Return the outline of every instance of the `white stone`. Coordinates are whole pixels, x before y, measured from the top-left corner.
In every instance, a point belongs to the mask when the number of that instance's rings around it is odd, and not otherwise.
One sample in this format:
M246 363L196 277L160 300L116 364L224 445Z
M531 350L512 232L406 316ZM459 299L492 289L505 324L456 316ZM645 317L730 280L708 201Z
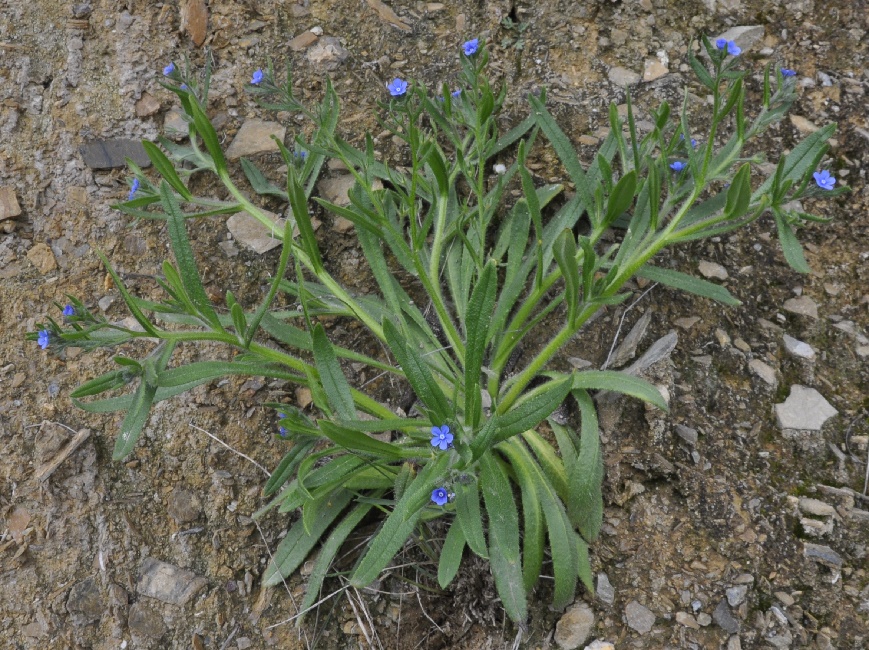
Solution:
M636 601L632 601L625 607L625 614L627 625L641 634L645 634L651 631L656 618L653 612L643 605Z
M698 270L700 274L707 278L714 278L724 280L728 278L728 274L725 268L721 265L716 263L705 261L700 261L698 265Z
M786 351L794 356L809 360L814 359L816 353L810 345L786 334L783 334L783 340Z
M625 68L617 66L609 69L608 76L611 82L620 87L625 87L636 84L640 81L640 75L632 71Z
M795 314L807 316L817 320L818 316L817 304L812 299L807 296L800 296L800 297L787 300L783 306L784 310Z
M808 514L818 516L833 516L835 513L835 508L829 504L813 498L804 497L799 499L799 509Z
M789 396L784 403L775 405L776 416L780 427L784 429L809 430L820 430L825 422L839 413L819 392L814 389L799 385L793 385Z
M752 359L749 363L750 370L760 377L764 382L773 387L777 386L776 372L771 366L758 359Z

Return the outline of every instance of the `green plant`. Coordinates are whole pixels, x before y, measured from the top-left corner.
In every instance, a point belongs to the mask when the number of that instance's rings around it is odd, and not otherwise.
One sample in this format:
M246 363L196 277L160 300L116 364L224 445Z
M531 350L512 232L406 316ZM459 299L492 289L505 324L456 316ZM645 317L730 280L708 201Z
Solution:
M206 109L208 83L168 67L166 87L178 96L189 124L189 145L144 143L159 178L155 183L137 167L129 200L116 206L134 217L165 220L175 262L165 261L159 282L168 298L156 303L133 296L103 258L139 328L122 327L92 313L75 299L63 326L52 320L28 336L54 348L116 346L140 338L159 342L141 361L116 355L120 368L81 385L71 397L90 412L125 411L113 457L120 460L132 451L154 403L229 374L279 378L310 388L319 419L287 404L269 404L281 414L280 430L293 444L264 487L272 501L256 514L302 510L265 572L265 584L280 583L321 543L303 607L311 606L342 544L371 511L383 511L383 524L367 543L349 581L358 587L372 582L414 534L432 520L446 517L450 525L439 557L438 580L445 588L458 572L465 547L489 561L506 613L516 622L526 619L527 595L538 581L548 546L554 573L553 605L561 608L572 601L579 580L592 589L588 548L602 527L602 466L593 390L614 390L667 408L657 389L641 379L610 371L560 372L549 365L553 358L603 306L621 303L629 294L624 285L637 275L728 304L738 304L725 288L649 263L668 246L737 230L771 210L788 263L798 270L808 270L793 228L814 216L787 208L794 200L833 190L809 184L834 127L823 127L780 158L775 173L752 187L753 157L743 157L745 143L782 117L795 98L793 79L765 70L761 111L750 120L744 109L746 75L722 46L703 40L712 70L691 55L689 61L713 99L703 143L693 140L687 98L675 116L666 103L652 113L653 130L640 138L629 98L625 121L612 105L609 134L588 169L545 106L545 94L529 98L530 116L502 135L496 125L507 89L493 90L484 73L489 54L470 40L463 48L460 90L433 97L421 86L394 79L382 125L401 143L408 159L402 167L378 160L370 134L358 148L338 136L339 100L329 83L320 107L312 111L295 98L289 73L281 85L272 70L256 72L249 88L266 108L304 113L315 127L309 142L297 139L292 150L277 142L288 169L286 187L277 187L249 160L240 164L253 192L287 201L292 215L281 230L234 182ZM239 211L250 213L282 240L280 261L268 294L254 311L246 311L229 291L224 314L206 296L186 232L186 220ZM355 178L346 208L315 197L321 209L350 220L381 295L354 296L329 273L312 226L309 200L321 167L327 158L340 159ZM417 400L409 417L349 385L341 361L359 362L409 384ZM555 208L562 185L536 185L525 161L542 134L557 154L577 191ZM331 343L320 320L337 317L357 320L389 351L376 359ZM177 342L218 341L239 350L231 361L202 361L169 367ZM185 182L192 174L213 174L232 198L225 202L196 198ZM578 431L549 417L568 398L580 412ZM137 381L132 395L81 401ZM277 294L287 294L298 309L273 309ZM624 232L617 242L606 246L604 234L615 228ZM521 198L510 206L507 188L521 187ZM560 322L554 335L537 344L534 340ZM492 176L493 161L513 161ZM264 335L280 343L280 349L261 342ZM551 437L537 430L547 418ZM389 442L369 435L392 432Z

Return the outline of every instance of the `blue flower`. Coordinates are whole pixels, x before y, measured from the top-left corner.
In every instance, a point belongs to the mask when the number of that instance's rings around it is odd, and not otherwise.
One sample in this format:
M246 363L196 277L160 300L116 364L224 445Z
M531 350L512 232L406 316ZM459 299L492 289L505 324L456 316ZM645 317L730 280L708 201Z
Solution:
M284 426L280 426L280 421L279 423L279 435L283 438L287 436L288 430ZM281 421L288 415L279 411L278 415Z
M140 182L138 178L134 178L132 182L130 191L128 195L128 201L132 201L134 199L135 195L139 188Z
M38 333L38 343L41 348L45 349L49 346L50 340L50 333L48 329L42 330Z
M692 149L697 147L697 140L693 138L692 137L690 141ZM684 133L680 135L680 140L684 141L685 139Z
M813 173L813 176L817 184L821 189L828 190L833 190L834 186L837 182L835 177L831 176L828 170L821 170L823 171Z
M263 71L260 68L253 73L252 78L250 84L255 85L260 84L264 77Z
M67 304L63 309L62 313L64 317L70 317L75 315L75 311L74 307L70 304Z
M442 425L441 427L433 426L431 429L432 440L431 441L431 445L442 450L447 450L453 441L454 437L448 425Z
M479 47L479 39L475 39L469 40L462 44L463 51L466 56L471 56L477 52Z
M459 98L461 95L462 91L461 89L457 89L451 93L451 97L455 98Z
M732 56L738 56L742 50L738 47L734 41L727 41L727 53Z
M405 94L407 90L408 84L407 82L399 78L396 78L386 86L391 95L395 97L400 96Z
M791 69L782 68L780 71L783 77L792 77L796 75L796 71Z
M180 89L186 91L188 90L188 88L187 84L182 83L180 86Z
M670 164L670 168L677 172L681 172L684 168L685 170L686 165L684 162L680 161L674 161L674 162Z
M432 501L439 506L443 506L448 502L449 498L449 494L445 488L441 487L433 490L431 497Z
M716 40L715 44L717 49L722 50L726 48L728 43L727 39L722 38L720 38Z
M164 66L163 72L164 76L168 76L174 72L175 68L174 63L170 62L165 68Z
M308 152L304 150L301 150L297 152L294 152L294 158L295 158L303 162L305 161L308 155Z

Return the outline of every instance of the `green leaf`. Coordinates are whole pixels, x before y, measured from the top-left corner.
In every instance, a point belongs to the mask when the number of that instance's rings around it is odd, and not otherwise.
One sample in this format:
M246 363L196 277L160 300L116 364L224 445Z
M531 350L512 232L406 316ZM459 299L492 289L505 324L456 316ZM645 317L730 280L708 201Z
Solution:
M471 295L465 325L467 340L466 346L464 384L465 394L465 412L466 422L474 428L479 424L481 413L480 384L480 376L484 355L488 344L487 335L495 302L498 282L495 260L490 260L485 267ZM472 543L471 548L476 551Z
M159 332L151 322L146 318L144 314L139 308L136 301L125 286L122 280L111 266L107 258L99 249L97 253L113 280L132 315L145 331L153 337L159 338Z
M317 369L330 406L341 419L347 421L355 419L356 411L350 387L341 369L333 348L326 335L322 324L316 323L312 333L315 364Z
M724 213L727 219L737 219L743 215L748 209L751 197L750 174L750 164L744 163L739 169L735 175L727 192L726 204L724 209Z
M668 412L668 407L659 390L652 384L646 380L616 371L601 371L592 370L573 373L572 378L572 389L599 390L605 390L617 392L635 397L652 404L663 410Z
M783 217L777 209L774 213L779 238L785 258L789 265L796 271L802 273L809 273L811 270L807 262L803 253L802 247L791 226Z
M323 273L324 267L308 209L305 191L300 182L294 167L293 156L285 146L279 140L275 140L287 166L287 191L293 216L299 229L300 236L304 250L309 257L315 273Z
M485 454L480 459L480 481L489 520L489 542L490 564L497 591L507 614L514 622L523 623L527 617L527 601L520 561L518 513L512 494L512 490L504 470L496 459L491 454Z
M156 386L150 383L142 376L139 386L133 395L133 400L122 423L120 432L117 438L113 453L113 460L117 461L122 460L132 451L149 417L151 406L153 402L156 390Z
M574 532L574 540L577 552L577 573L579 578L582 582L586 589L591 594L595 593L593 581L591 565L588 550L588 545L578 533Z
M801 142L786 156L786 160L780 180L790 180L796 183L817 166L817 162L827 150L826 142L835 132L836 124L829 124L808 136ZM770 190L775 176L769 176L752 195L754 200Z
M551 381L531 391L524 400L513 407L506 413L500 416L498 430L494 440L494 444L535 427L552 413L564 400L571 388L571 378L567 378Z
M629 208L633 202L636 188L637 175L635 170L632 170L621 178L614 188L608 199L606 213L603 221L600 227L605 228L609 226Z
M78 398L92 396L124 386L128 383L128 379L129 371L121 370L114 370L99 376L77 387L69 396L74 399ZM131 381L135 376L135 374L129 377Z
M571 520L586 541L592 542L597 538L602 524L603 510L602 484L603 478L603 462L600 448L598 422L595 406L587 391L577 390L572 393L581 411L582 426L579 452L576 463L572 468L568 478L568 487L571 498L567 501L568 511Z
M570 229L564 229L556 240L553 249L553 255L565 281L565 298L568 308L568 322L572 323L574 321L579 303L581 290L579 269L577 261L577 250L574 235Z
M637 273L640 277L700 296L712 299L722 304L734 306L742 304L727 289L719 285L670 269L664 269L646 264Z
M302 563L325 531L341 513L351 501L353 496L349 490L338 490L330 501L317 513L317 517L311 522L310 532L306 531L303 521L299 520L292 527L287 535L278 546L269 564L263 577L263 586L274 586L293 573Z
M313 568L307 579L306 595L298 609L303 612L312 607L316 600L323 583L336 556L349 535L353 532L375 504L362 502L356 505L335 527L321 547ZM371 497L378 498L384 493L376 491ZM297 620L297 625L301 623L304 616L300 616Z
M194 99L189 102L189 113L193 119L195 129L202 139L213 161L215 170L218 175L223 176L228 175L226 161L221 148L219 139L215 130L198 101Z
M372 455L381 458L399 459L406 458L418 458L421 454L421 449L405 448L375 439L360 431L325 420L320 420L319 425L322 433L336 444L349 450Z
M178 175L172 163L166 155L161 151L157 145L147 140L142 140L142 146L155 168L170 186L181 195L184 200L189 201L194 197Z
M471 550L479 556L485 559L489 557L484 536L480 506L480 497L476 480L471 480L465 483L459 483L455 485L455 499L457 518L456 522L462 528L463 536Z
M688 49L688 57L689 63L700 81L704 86L710 90L715 90L715 85L714 80L705 67L697 58L690 47Z
M289 452L286 453L267 481L263 489L263 496L269 496L277 492L286 482L292 475L296 468L306 455L312 450L316 443L315 439L308 441L297 441Z
M404 372L416 395L423 403L435 415L437 420L444 422L451 418L452 412L446 397L440 387L436 382L428 366L413 346L408 343L390 319L383 319L383 329L387 344Z
M167 182L163 180L160 187L161 204L168 217L167 223L171 246L185 290L198 312L214 329L222 330L219 319L211 304L203 287L186 231L186 221L178 203Z
M271 195L288 202L289 198L288 193L270 182L252 162L246 158L242 157L240 163L243 170L254 191L261 195Z
M455 520L451 525L447 534L441 551L438 568L438 582L441 588L446 588L452 581L457 573L461 563L462 557L466 542L464 538L462 528Z
M436 481L441 480L449 462L449 454L442 454L423 468L409 486L369 545L368 549L351 576L350 583L357 588L362 588L374 581L405 543L415 528L426 504L430 502L432 490L436 487Z

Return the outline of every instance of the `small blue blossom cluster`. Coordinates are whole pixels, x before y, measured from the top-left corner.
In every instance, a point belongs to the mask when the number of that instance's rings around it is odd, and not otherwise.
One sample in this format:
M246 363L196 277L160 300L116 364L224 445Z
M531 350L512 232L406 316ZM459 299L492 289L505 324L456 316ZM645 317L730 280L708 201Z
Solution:
M436 448L445 451L451 447L455 436L452 434L448 425L442 425L440 426L432 426L431 431L431 445ZM445 487L439 487L432 491L431 499L437 506L443 506L450 500L451 496Z
M479 47L479 39L475 38L465 42L462 46L463 51L466 56L472 56L478 51Z
M433 490L431 497L431 499L436 505L440 506L444 506L449 500L449 494L446 488L440 487Z
M783 68L781 68L780 71L783 77L793 77L796 75L796 71L791 69Z
M63 309L62 313L65 318L68 318L75 315L75 310L73 306L69 304L67 304Z
M134 198L140 186L140 182L138 178L134 178L132 182L130 190L128 196L128 201L132 201Z
M685 169L686 165L684 162L680 161L674 161L674 162L670 164L670 167L673 171L680 172Z
M253 73L250 84L257 85L261 83L264 77L264 73L263 73L262 69L258 69Z
M170 62L167 66L165 66L163 70L163 74L164 76L168 76L172 74L175 70L175 64Z
M394 80L387 85L387 89L390 93L391 96L396 97L404 95L407 92L408 82L403 80L399 78L395 78Z
M50 343L51 334L49 330L46 329L39 331L37 341L41 349L47 349Z
M278 431L281 438L286 438L288 431L285 427L280 424L281 421L287 417L287 413L280 412L278 413L279 419L279 424Z
M723 38L718 38L715 43L717 49L722 50L726 50L727 54L731 56L738 56L742 51L735 42L731 40L727 40Z
M832 176L828 170L821 170L823 171L813 173L813 177L819 188L826 190L833 190L837 181L836 178Z

